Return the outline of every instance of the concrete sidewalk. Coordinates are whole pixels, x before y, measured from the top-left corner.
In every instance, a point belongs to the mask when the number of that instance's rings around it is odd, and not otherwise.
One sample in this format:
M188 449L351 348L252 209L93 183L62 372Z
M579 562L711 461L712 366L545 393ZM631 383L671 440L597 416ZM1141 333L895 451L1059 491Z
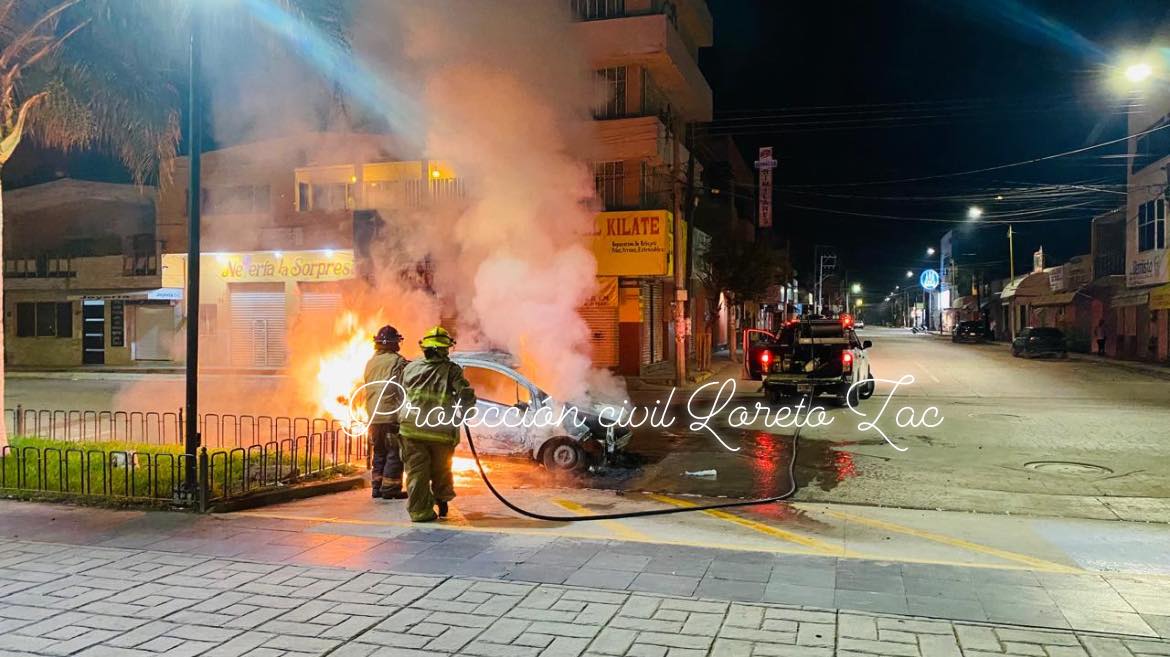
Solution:
M545 537L489 532L472 534L429 527L394 528L370 524L364 535L333 535L302 519L115 511L3 501L0 505L0 655L187 655L506 656L608 655L669 657L886 655L912 657L1015 655L1098 657L1170 654L1170 594L1163 578L957 567L692 548L669 545Z
M137 657L195 655L210 657L321 655L341 657L438 657L449 655L488 657L572 657L576 656L687 657L882 655L933 657L1008 655L1123 657L1170 654L1170 642L1103 635L794 607L534 583L504 582L464 577L422 576L374 570L286 565L274 561L226 559L153 550L78 547L51 543L0 541L0 650L6 655L78 655L82 657Z

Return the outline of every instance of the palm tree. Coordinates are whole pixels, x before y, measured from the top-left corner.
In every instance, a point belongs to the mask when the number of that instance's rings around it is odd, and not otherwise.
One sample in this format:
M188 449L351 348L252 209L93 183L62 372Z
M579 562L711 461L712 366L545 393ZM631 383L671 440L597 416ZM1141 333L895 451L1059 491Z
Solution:
M201 0L161 2L154 0L0 0L0 172L25 138L56 149L99 148L115 154L139 185L161 175L178 151L183 133L181 126L182 89L188 70L186 46L194 7L201 7ZM345 44L345 18L342 0L262 0L295 17L296 23L315 27L340 44ZM207 17L208 29L248 31L248 39L260 48L277 47L281 36L261 29L256 21L248 20L247 3L231 6L226 3L216 6L217 15ZM3 207L0 187L0 255L3 251ZM0 448L7 444L6 428L0 422ZM0 312L0 353L4 343L3 312ZM4 371L0 362L0 401L4 394Z

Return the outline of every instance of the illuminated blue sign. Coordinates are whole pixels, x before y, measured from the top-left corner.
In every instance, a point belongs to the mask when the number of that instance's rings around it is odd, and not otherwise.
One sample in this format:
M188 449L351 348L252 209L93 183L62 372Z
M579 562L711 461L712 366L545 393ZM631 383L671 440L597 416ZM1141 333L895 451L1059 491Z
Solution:
M927 291L932 291L938 288L941 279L939 273L932 269L926 269L921 274L919 280L920 286Z

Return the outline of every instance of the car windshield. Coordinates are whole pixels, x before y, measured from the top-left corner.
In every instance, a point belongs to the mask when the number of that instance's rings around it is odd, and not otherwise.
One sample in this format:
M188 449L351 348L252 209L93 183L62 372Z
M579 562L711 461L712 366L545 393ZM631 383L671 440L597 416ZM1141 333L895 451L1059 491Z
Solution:
M1036 327L1038 328L1033 328L1030 335L1033 337L1044 338L1059 338L1063 337L1063 333L1059 329L1044 327Z

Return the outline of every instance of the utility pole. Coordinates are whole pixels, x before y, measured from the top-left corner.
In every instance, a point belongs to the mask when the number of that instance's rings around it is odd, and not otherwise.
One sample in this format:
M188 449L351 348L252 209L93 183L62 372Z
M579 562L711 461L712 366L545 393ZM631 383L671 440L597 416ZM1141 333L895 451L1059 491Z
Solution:
M686 233L683 225L682 210L683 195L679 145L679 135L672 129L672 166L671 170L673 198L673 255L674 301L673 306L675 325L675 381L677 386L685 385L687 371L686 336L686 301L687 297L685 255L684 242Z
M696 363L700 371L706 367L706 349L705 345L706 327L705 318L695 317L694 286L694 258L695 248L694 244L695 176L695 152L694 123L689 123L686 130L688 154L685 207L686 234L685 277L686 283L688 315L691 319L691 338L696 354Z
M188 139L189 149L188 220L187 288L186 305L187 311L185 381L186 387L184 419L185 474L184 485L186 492L194 496L198 489L196 470L197 451L200 445L198 401L198 366L200 290L200 234L202 119L200 92L201 44L201 12L197 6L192 8L189 61L189 108Z
M1012 226L1009 222L1009 227L1007 235L1009 243L1009 255L1010 279L1014 280L1015 276L1014 261L1014 235Z

